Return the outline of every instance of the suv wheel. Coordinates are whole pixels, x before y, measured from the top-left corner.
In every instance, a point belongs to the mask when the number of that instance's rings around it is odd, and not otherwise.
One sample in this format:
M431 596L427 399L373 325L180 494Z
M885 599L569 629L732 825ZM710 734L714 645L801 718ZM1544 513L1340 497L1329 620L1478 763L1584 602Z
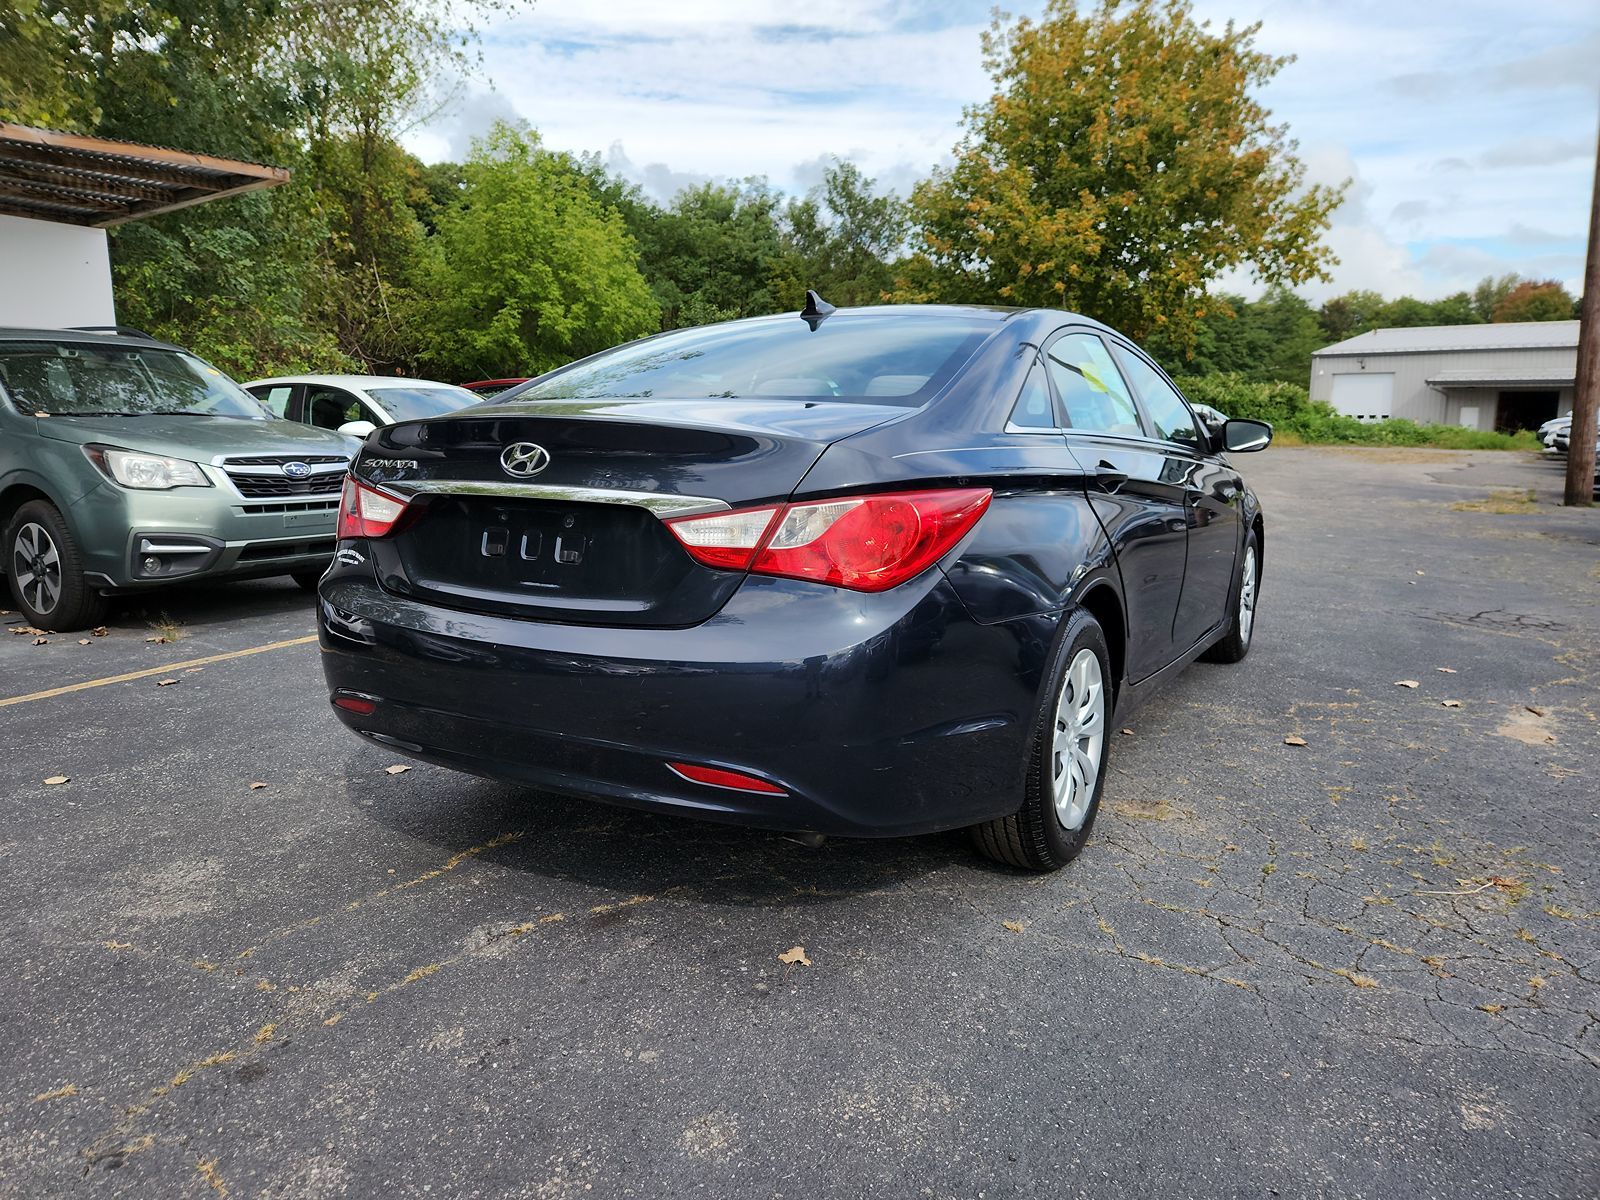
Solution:
M83 555L59 511L46 501L32 501L21 506L13 516L4 534L5 565L13 598L24 615L36 627L55 630L73 630L97 624L105 614L107 602L83 577Z
M1068 618L1051 667L1050 684L1037 717L1022 807L1014 814L974 827L973 834L979 851L1000 862L1032 871L1052 871L1067 865L1085 845L1098 809L1105 778L1114 687L1105 638L1099 623L1081 608Z

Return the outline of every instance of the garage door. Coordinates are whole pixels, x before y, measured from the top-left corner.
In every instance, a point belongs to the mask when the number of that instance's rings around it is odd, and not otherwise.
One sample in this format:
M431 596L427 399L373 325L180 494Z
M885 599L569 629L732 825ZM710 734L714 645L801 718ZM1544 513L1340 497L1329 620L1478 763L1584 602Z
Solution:
M1391 418L1394 384L1394 373L1361 373L1334 375L1331 402L1339 413L1365 420L1383 420Z

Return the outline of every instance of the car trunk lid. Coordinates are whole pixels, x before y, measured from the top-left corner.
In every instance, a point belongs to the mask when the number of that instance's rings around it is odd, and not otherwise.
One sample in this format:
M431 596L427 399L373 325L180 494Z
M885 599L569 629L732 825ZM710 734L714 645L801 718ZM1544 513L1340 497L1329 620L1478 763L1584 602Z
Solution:
M362 479L409 499L414 509L398 533L370 544L380 579L391 590L455 607L576 623L677 626L699 623L715 613L736 589L743 573L704 567L689 556L662 521L668 517L784 501L829 443L906 412L904 407L847 402L745 400L647 401L555 401L476 408L462 415L389 427L374 435L355 468Z

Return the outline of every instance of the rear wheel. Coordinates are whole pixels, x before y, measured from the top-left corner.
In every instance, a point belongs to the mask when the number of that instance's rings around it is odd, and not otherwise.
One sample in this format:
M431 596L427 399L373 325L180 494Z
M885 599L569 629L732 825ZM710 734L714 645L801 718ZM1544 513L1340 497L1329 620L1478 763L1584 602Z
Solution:
M1222 663L1235 663L1241 661L1248 653L1253 635L1254 620L1260 585L1260 559L1257 536L1253 528L1247 534L1244 552L1232 596L1233 602L1229 628L1223 638L1208 649L1204 656L1207 661Z
M59 510L42 499L21 505L9 523L4 535L5 561L12 597L33 626L55 630L74 630L98 624L105 614L108 602L84 580L83 555Z
M1069 617L1052 664L1051 681L1035 721L1035 732L1022 807L1014 814L974 827L973 836L979 851L1000 862L1032 871L1055 871L1072 860L1086 842L1099 805L1104 782L1108 744L1106 736L1113 708L1113 682L1103 630L1090 614L1080 609Z

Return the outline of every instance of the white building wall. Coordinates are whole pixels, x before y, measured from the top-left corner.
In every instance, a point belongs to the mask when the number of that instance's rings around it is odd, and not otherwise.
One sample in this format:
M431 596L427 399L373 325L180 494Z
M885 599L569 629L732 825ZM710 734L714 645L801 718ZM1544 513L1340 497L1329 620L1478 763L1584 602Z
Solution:
M1426 381L1442 372L1489 368L1498 372L1523 370L1533 374L1575 370L1576 349L1554 347L1550 348L1398 352L1360 355L1319 353L1313 356L1309 398L1333 402L1334 377L1344 374L1393 374L1391 416L1421 422L1461 423L1461 407L1477 408L1478 429L1494 429L1498 387L1468 394L1467 388L1434 389ZM1561 412L1571 411L1571 388L1561 389ZM1514 384L1513 390L1530 390Z
M0 214L0 326L56 327L115 324L115 316L106 230L56 223Z

